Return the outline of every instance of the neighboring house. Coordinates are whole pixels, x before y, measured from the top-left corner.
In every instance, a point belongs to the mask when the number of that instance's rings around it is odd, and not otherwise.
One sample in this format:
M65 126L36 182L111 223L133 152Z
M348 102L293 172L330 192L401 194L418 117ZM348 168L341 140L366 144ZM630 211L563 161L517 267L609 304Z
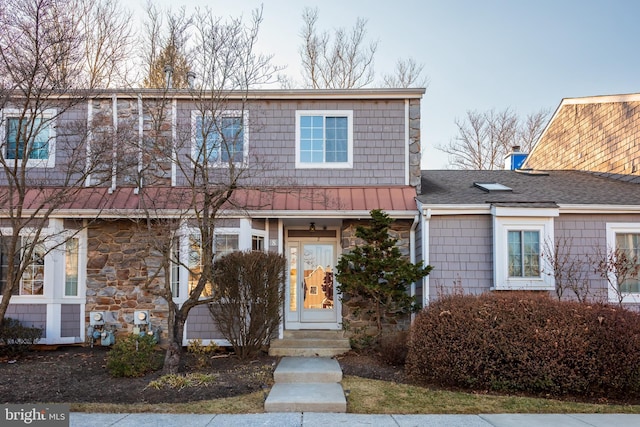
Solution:
M640 94L627 94L563 99L547 126L523 165L522 169L553 170L577 170L621 175L623 179L640 181L640 146L638 142L640 135Z
M338 330L342 328L342 309L331 274L341 253L355 243L355 226L368 218L371 209L382 209L395 219L394 228L406 254L415 260L416 192L420 185L420 101L425 89L365 89L357 90L260 90L229 97L227 113L213 120L196 113L193 99L187 91L116 91L92 96L60 114L48 110L51 120L41 133L40 150L33 150L28 159L28 172L35 182L28 200L35 206L43 185L62 186L63 146L73 146L78 137L71 129L75 123L91 125L86 145L79 148L88 155L106 147L105 168L87 177L86 188L54 213L45 233L67 232L73 236L63 247L48 253L24 276L18 294L12 297L7 315L45 330L43 344L84 342L93 313L103 313L105 321L119 332L132 331L139 311L149 312L152 326L166 331L167 303L143 287L148 273L137 242L134 220L146 216L144 207L152 206L155 217L170 217L179 204L167 194L189 197L184 170L176 166L175 155L200 161L199 149L205 145L211 167L223 169L230 156L239 163L257 162L264 166L261 174L250 177L248 188L237 189L232 201L226 205L215 235L217 255L239 249L270 250L287 255L288 270L282 330L315 329ZM204 305L191 310L183 342L193 339L225 343ZM173 248L196 272L198 238L186 223ZM0 110L2 121L2 155L11 159L22 159L25 153L16 153L11 129L16 119L13 109ZM175 264L170 273L175 301L183 301L195 279L187 268ZM222 152L216 138L203 142L202 127L214 122L221 139L226 131L240 137L227 152ZM158 130L168 149L145 150L152 129ZM151 125L152 109L163 111L161 127ZM11 258L1 253L0 277ZM0 178L0 191L6 191L7 180ZM238 113L241 98L248 101ZM176 145L181 138L188 144Z
M556 271L549 263L549 259L566 259L561 272L564 276L573 275L582 292L588 291L589 299L618 303L618 296L623 297L623 303L640 303L640 281L636 279L626 282L619 295L618 285L613 279L613 286L595 271L597 262L617 247L640 256L640 184L613 179L579 171L491 171L423 170L421 192L417 199L421 222L417 237L418 247L417 252L433 269L416 292L425 304L442 293L460 292L473 293L519 290L547 291L556 296ZM563 298L577 298L571 290L564 289ZM552 249L559 243L560 251Z

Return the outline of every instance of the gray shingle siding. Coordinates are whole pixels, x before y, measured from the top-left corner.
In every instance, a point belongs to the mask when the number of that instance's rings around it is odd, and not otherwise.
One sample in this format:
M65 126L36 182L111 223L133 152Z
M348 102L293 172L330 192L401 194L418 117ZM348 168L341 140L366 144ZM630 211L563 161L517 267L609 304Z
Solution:
M224 339L213 320L206 304L195 307L190 311L186 326L186 336L187 340L203 339L201 340L210 339Z
M73 337L80 338L81 335L80 330L80 322L81 304L61 304L61 326L60 337Z
M459 215L455 216L433 216L429 222L429 264L435 266L429 277L429 293L430 299L442 292L450 292L454 287L458 287L466 293L476 294L489 290L493 281L492 234L492 226L491 217L487 215Z
M46 338L46 330L47 324L46 320L47 314L47 304L10 304L7 310L6 317L14 318L20 321L24 326L41 328L43 332L42 338Z

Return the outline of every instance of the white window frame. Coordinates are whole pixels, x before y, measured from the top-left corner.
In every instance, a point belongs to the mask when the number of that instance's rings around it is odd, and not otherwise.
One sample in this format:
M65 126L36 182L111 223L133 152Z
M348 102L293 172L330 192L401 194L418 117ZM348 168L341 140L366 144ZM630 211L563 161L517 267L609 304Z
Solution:
M182 227L176 234L177 243L180 245L179 250L180 262L177 271L179 277L177 281L178 285L178 297L173 297L174 302L184 302L188 297L190 292L189 287L189 269L187 269L189 253L189 239L193 236L199 236L200 232L197 228L189 227ZM220 235L238 235L238 240L239 249L242 250L242 245L241 232L240 228L217 228L215 231L215 236ZM174 276L176 269L172 266L170 272L171 276L170 281L171 284L176 283Z
M63 260L63 282L62 295L64 299L81 299L84 303L85 299L86 275L86 268L82 268L87 264L87 241L86 229L83 229L79 231L69 231L65 237L65 241L61 249ZM67 255L66 246L69 239L78 239L78 255L78 274L77 295L66 295L66 253Z
M555 290L555 280L553 276L543 273L548 268L544 265L545 261L540 255L540 274L536 277L510 277L508 259L508 231L537 231L539 235L540 253L546 242L554 242L554 217L558 216L558 209L548 208L522 208L492 207L493 223L493 257L494 279L492 290L544 290L551 291Z
M298 169L344 169L353 167L353 130L354 126L353 119L353 110L297 110L295 113L295 157L295 167ZM300 158L301 154L301 134L300 130L301 118L308 116L321 116L326 119L326 117L347 117L347 162L301 162ZM326 138L325 140L325 150L326 148Z
M237 166L245 166L248 164L249 144L249 113L245 110L226 110L218 113L217 117L241 117L243 126L243 155L242 162L232 162ZM208 117L213 117L213 113L210 111L205 112L204 117L201 111L195 110L191 110L191 127L192 131L191 156L194 162L199 162L199 149L197 139L197 120ZM207 163L209 167L229 167L229 161L222 161L222 154L219 150L218 158L214 161L208 159Z
M37 116L42 119L48 129L48 159L27 159L26 163L26 167L31 168L51 168L55 167L56 148L56 121L57 109L46 109L41 112L37 113ZM8 165L13 166L17 162L22 162L24 159L10 159L6 158L6 151L8 146L7 135L7 119L14 118L19 118L24 112L18 109L9 108L0 110L0 146L1 156Z
M615 250L616 246L616 234L633 233L635 234L640 233L640 223L606 223L606 233L607 255L608 256L610 250ZM614 283L617 289L618 285L614 273L610 273L609 279L607 283L608 298L609 302L619 303L619 298L617 290L611 287ZM622 303L640 303L640 293L622 293Z
M87 238L86 229L76 231L63 229L63 221L58 219L50 219L50 226L41 230L40 238L47 252L44 257L44 278L43 291L42 295L16 294L11 297L11 304L30 303L38 299L38 303L77 303L82 304L86 302L86 272L87 250ZM78 283L77 296L65 296L65 290L66 276L65 272L66 260L66 239L71 237L78 238ZM30 229L23 229L20 234L23 239L27 239L34 235L34 231ZM13 231L9 228L1 228L0 233L5 236L10 236Z

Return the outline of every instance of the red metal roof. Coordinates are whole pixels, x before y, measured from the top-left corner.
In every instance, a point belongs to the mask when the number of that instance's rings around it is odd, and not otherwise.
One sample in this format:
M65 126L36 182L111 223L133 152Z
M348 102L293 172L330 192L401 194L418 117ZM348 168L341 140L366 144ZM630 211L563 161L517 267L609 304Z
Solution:
M225 210L270 211L275 214L293 211L369 211L373 209L381 209L387 211L416 211L416 189L409 186L394 186L366 187L298 187L255 189L236 189L224 207ZM173 187L155 187L143 188L139 192L130 187L122 187L110 192L108 188L80 188L64 193L60 188L28 189L23 209L34 209L56 205L56 209L81 215L90 211L103 211L111 213L145 210L157 211L180 210L193 206L193 199L200 200L203 196L202 192L193 192L191 188ZM6 188L0 188L0 200L6 208L8 192ZM66 200L58 204L57 200Z

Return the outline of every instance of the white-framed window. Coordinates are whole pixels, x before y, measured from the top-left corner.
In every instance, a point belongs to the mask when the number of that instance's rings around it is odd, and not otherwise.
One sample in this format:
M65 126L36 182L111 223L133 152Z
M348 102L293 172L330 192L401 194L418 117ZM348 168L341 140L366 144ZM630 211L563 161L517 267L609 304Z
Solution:
M78 289L80 270L79 266L80 250L79 238L75 237L72 237L65 242L65 284L64 297L75 297L79 296Z
M626 261L637 265L640 261L640 223L606 223L607 256L610 256L612 251L620 251L624 253ZM618 302L621 300L625 303L640 303L640 277L635 276L629 277L622 283L617 283L616 273L610 272L608 295L609 301Z
M353 164L353 110L334 110L330 111L316 110L299 111L296 114L296 168L351 168Z
M85 231L69 230L61 229L62 221L51 219L52 226L42 231L41 240L35 243L28 230L20 238L18 250L21 256L15 255L11 256L8 252L8 242L10 238L11 229L1 229L3 235L0 239L0 294L8 279L8 268L10 261L15 264L15 269L19 268L20 258L24 258L28 248L33 247L32 253L20 280L19 285L14 294L18 301L22 299L24 301L35 296L42 297L51 301L63 298L67 301L71 298L83 299L86 274L84 267L87 256Z
M253 234L252 237L252 248L250 248L254 251L264 251L265 249L265 238L263 235L259 235Z
M513 278L536 278L540 277L540 253L540 230L507 230L508 240L508 277Z
M545 242L553 242L554 237L553 226L553 217L558 216L558 210L551 208L526 209L518 208L492 207L494 234L493 232L494 260L494 290L555 290L555 283L553 275L543 274L544 266L541 252Z
M224 166L230 163L241 164L246 163L248 154L248 131L247 127L248 113L244 111L225 111L214 115L210 112L203 114L198 111L192 111L192 127L193 131L192 156L199 164L205 164L211 166Z
M189 294L197 285L202 272L202 248L200 234L194 229L188 229L184 228L174 239L173 250L173 260L171 268L171 276L172 294L175 300L183 300L187 298ZM215 252L214 257L219 257L239 249L239 233L220 232L215 234ZM202 293L201 297L209 297L213 295L213 286L209 282L205 287Z
M55 167L55 138L56 134L55 125L56 110L52 109L45 110L37 114L24 114L22 110L10 109L1 110L0 132L2 155L6 162L20 162L26 159L26 167Z
M27 237L23 237L23 250L26 251L28 247L33 246L29 263L23 273L20 284L19 295L44 295L45 273L45 261L46 249L43 243L37 243L33 244Z

